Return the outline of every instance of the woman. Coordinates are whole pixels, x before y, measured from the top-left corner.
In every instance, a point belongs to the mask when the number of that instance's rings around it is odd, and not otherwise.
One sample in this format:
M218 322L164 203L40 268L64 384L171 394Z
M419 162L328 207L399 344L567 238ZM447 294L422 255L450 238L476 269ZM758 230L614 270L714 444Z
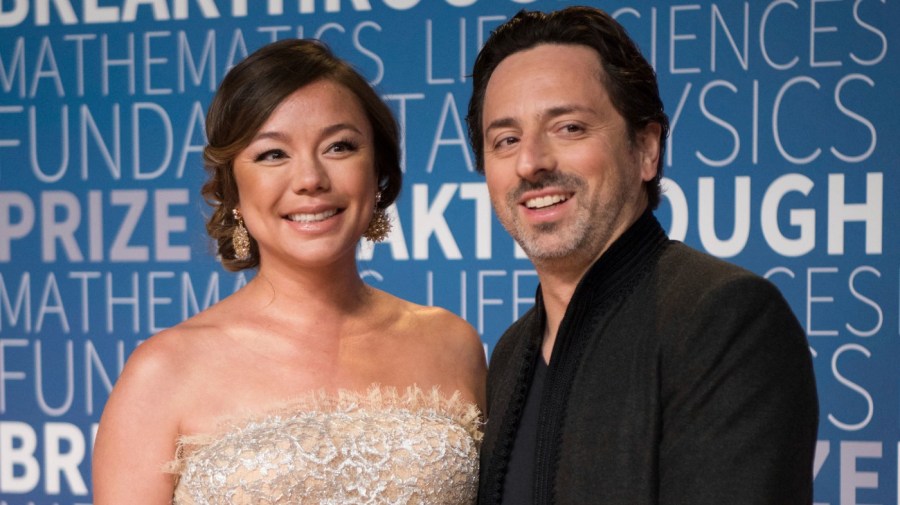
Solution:
M355 253L359 238L383 239L389 225L384 209L395 200L401 185L397 128L389 110L360 75L317 42L292 40L269 44L239 63L225 77L208 111L205 159L210 177L202 191L214 209L207 226L227 269L259 268L256 276L242 289L196 316L147 340L133 352L111 395L102 416L94 450L94 504L227 503L472 503L475 497L480 413L484 401L485 359L480 339L469 323L442 309L418 306L366 285L358 276Z

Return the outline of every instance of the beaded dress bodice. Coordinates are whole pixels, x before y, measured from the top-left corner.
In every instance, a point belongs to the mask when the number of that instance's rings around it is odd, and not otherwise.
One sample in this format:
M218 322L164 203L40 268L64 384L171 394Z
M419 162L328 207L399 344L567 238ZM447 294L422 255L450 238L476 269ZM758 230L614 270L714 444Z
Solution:
M457 505L474 503L476 497L481 416L476 406L463 402L457 394L447 399L436 390L426 393L414 387L399 395L394 389L374 387L365 393L341 392L333 396L321 394L286 405L267 414L228 423L216 434L185 437L179 440L178 457L168 468L178 476L173 504L314 504L349 505L402 504Z

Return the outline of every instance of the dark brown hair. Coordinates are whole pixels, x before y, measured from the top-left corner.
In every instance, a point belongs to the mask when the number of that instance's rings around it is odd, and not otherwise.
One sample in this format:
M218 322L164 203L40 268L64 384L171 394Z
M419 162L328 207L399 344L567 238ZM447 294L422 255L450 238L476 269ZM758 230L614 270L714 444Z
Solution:
M656 178L646 184L650 208L656 208L661 198L660 180L662 176L665 145L669 124L659 93L656 74L622 26L604 11L589 7L570 7L550 13L522 10L494 31L476 58L473 71L473 92L470 99L466 121L478 171L484 173L484 147L482 116L486 88L494 70L504 59L513 54L543 44L566 44L587 46L597 51L604 72L599 77L608 90L613 105L626 121L630 140L634 141L636 133L652 122L661 125L659 159Z
M375 150L375 171L381 196L377 207L386 208L396 200L402 185L398 126L392 112L363 77L346 62L336 57L323 43L313 40L287 39L268 44L254 52L230 70L221 83L207 112L206 121L207 144L203 153L208 178L201 190L202 196L213 209L206 226L208 234L216 241L223 266L232 271L256 267L259 263L258 247L252 236L249 260L236 260L231 236L237 223L231 212L238 203L238 192L233 170L234 159L248 144L279 104L298 89L317 81L328 80L343 86L356 96L372 127Z

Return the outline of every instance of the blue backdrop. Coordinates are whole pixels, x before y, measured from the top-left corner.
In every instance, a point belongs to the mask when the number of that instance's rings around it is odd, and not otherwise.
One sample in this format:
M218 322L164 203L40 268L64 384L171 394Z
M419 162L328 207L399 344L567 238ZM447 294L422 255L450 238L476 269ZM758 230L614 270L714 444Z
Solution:
M463 316L481 332L488 354L504 329L533 303L536 274L492 215L483 178L474 171L463 122L471 84L467 76L474 57L491 30L521 8L556 9L571 3L561 0L0 0L0 505L91 503L91 445L101 410L127 356L140 341L227 296L247 281L245 275L225 273L214 260L202 226L207 209L200 197L204 114L215 88L226 71L249 52L274 39L297 36L321 38L358 67L387 99L402 124L406 186L394 209L397 228L387 243L359 250L361 272L369 282L415 302L443 306ZM617 15L657 69L672 128L665 163L667 193L657 215L673 237L768 276L786 295L809 337L820 392L821 422L815 469L818 504L900 504L900 266L898 212L900 106L900 4L896 0L638 1L592 2Z

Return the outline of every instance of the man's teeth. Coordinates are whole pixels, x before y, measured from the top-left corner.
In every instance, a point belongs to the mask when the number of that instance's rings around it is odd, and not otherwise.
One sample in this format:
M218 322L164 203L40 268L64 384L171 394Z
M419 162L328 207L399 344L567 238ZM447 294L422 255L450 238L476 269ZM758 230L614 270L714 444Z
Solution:
M332 209L318 213L303 213L291 214L287 216L289 220L296 222L304 223L322 221L336 214L338 209Z
M561 195L549 195L547 196L539 197L530 199L525 202L525 206L530 209L535 209L544 208L566 201L568 197Z

